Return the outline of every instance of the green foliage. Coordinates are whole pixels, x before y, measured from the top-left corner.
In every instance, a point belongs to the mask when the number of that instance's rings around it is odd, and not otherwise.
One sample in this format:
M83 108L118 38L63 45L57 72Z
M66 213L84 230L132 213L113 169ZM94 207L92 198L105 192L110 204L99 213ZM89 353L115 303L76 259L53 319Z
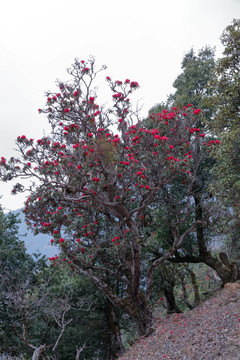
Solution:
M235 19L224 31L221 37L222 44L225 47L222 58L219 59L216 65L216 73L217 79L211 83L211 87L214 91L209 103L214 105L217 109L209 125L211 129L222 141L221 147L215 150L213 154L217 161L214 171L217 180L212 187L215 191L216 195L221 197L225 204L232 207L233 211L239 214L240 174L240 164L239 160L240 146L240 140L239 136L240 132L240 20Z
M216 242L219 234L224 230L225 234L231 225L231 236L224 236L228 243L228 254L232 259L236 259L239 252L239 218L233 216L235 211L229 210L229 204L233 208L239 208L239 130L239 109L236 105L239 95L239 50L237 46L239 39L239 21L235 21L235 27L229 26L222 37L223 43L226 47L224 59L220 59L216 64L214 57L214 49L207 46L196 54L192 48L184 57L182 63L182 72L176 79L172 86L177 90L169 96L166 104L161 103L150 110L150 113L161 111L165 107L175 109L179 106L185 106L190 103L196 108L201 108L203 115L196 120L195 126L205 126L205 139L212 140L217 138L222 140L221 146L214 148L212 152L208 147L196 172L195 180L190 194L184 188L181 179L178 179L165 189L166 194L160 208L156 210L154 222L157 228L154 232L154 241L151 246L154 255L161 253L173 243L173 233L172 222L182 210L182 205L189 195L191 199L189 210L191 214L180 227L182 232L188 226L188 222L194 219L202 223L196 227L195 232L186 236L183 246L174 254L178 262L205 262L219 272L224 279L225 264L218 261L218 256L209 251L209 242ZM231 108L238 113L234 120L226 118L226 113ZM193 149L193 163L198 162L197 149ZM234 196L234 201L228 202L230 191ZM239 269L236 273L240 276ZM230 281L229 278L222 281ZM211 171L214 166L215 171Z
M15 313L15 309L8 309L7 296L9 288L15 283L16 287L20 281L24 282L28 279L28 274L33 272L34 266L34 260L25 251L24 242L18 239L18 224L19 222L18 217L11 213L5 214L0 206L0 267L1 271L0 278L0 286L1 290L0 295L0 351L8 351L8 353L15 355L18 351L19 342L8 323L9 318L13 317Z
M26 254L23 242L18 239L18 218L11 213L5 214L0 208L0 264L1 268L0 281L0 354L4 352L11 356L26 355L28 359L32 356L33 350L28 344L37 347L42 344L47 344L46 354L52 356L52 349L61 331L58 322L67 324L60 342L56 350L57 358L66 360L74 358L76 351L76 347L80 348L85 345L82 353L85 359L91 359L95 356L100 359L104 359L106 337L105 298L90 281L82 277L74 277L68 266L54 267L49 267L44 258L34 258Z
M168 101L171 105L172 104L179 106L186 106L189 102L193 104L194 107L200 107L205 115L209 116L211 113L211 107L207 106L206 101L211 94L213 90L207 86L210 80L215 78L214 69L215 65L215 61L214 56L215 52L213 48L207 46L199 50L198 54L195 53L193 49L186 53L182 61L182 72L176 79L173 84L173 86L176 90L175 93L169 96Z

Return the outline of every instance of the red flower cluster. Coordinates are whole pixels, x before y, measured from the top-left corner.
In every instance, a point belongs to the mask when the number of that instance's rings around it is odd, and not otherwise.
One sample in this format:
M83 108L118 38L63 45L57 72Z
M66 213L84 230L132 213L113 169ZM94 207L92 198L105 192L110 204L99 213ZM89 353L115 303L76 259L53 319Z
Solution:
M130 87L132 88L136 88L139 87L139 83L135 81L134 81L130 83Z
M195 109L193 112L193 114L197 114L201 113L201 109Z
M82 73L88 73L90 69L86 67L82 69Z

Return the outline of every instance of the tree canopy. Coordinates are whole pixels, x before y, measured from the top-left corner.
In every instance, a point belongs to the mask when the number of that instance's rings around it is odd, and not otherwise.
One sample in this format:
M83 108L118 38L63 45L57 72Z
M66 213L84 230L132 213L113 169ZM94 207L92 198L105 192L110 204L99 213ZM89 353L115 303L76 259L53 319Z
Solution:
M176 178L186 189L186 198L172 220L172 237L167 248L157 258L150 255L147 268L147 295L151 293L152 274L156 266L174 254L181 246L185 237L196 228L199 220L190 221L185 229L180 227L189 217L189 213L191 192L198 168L208 147L220 145L218 140L206 141L205 135L195 124L202 110L194 108L191 103L182 110L177 108L150 115L150 121L148 126L138 118L131 107L129 97L139 86L138 82L127 79L124 82L105 77L112 91L113 106L106 110L97 104L97 94L93 93L92 83L99 70L95 70L95 62L92 57L88 62L76 60L68 72L73 79L67 83L59 82L57 92L47 94L46 108L38 110L47 115L52 128L51 134L36 141L24 135L18 137L17 142L21 158L8 161L1 159L2 179L6 181L20 176L37 180L30 188L31 193L26 202L25 211L27 222L38 232L50 233L53 237L52 242L59 244L62 250L63 257L53 257L52 261L67 261L74 272L86 275L108 298L114 305L134 318L138 324L140 335L150 332L153 317L143 292L142 249L152 236L145 231L148 220L147 214L160 206L164 193L162 189L172 184ZM13 189L13 194L23 190L23 184L16 184ZM116 280L122 290L120 296L116 290Z

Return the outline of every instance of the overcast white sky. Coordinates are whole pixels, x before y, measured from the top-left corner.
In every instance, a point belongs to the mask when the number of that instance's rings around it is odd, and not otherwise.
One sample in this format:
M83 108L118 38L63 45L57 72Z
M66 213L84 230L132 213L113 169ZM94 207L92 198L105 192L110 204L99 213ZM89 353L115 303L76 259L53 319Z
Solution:
M107 0L43 0L39 1L27 0L13 0L1 2L0 43L0 120L1 124L0 141L0 156L8 157L14 155L14 143L17 136L23 134L35 138L41 137L44 129L47 133L47 122L44 117L38 114L37 109L45 104L44 92L48 90L55 90L55 79L67 79L66 70L76 57L85 60L91 55L95 56L97 65L107 64L108 68L102 79L108 74L118 81L128 78L139 83L141 87L136 95L143 105L142 116L146 115L150 107L159 102L166 100L167 95L172 92L172 83L181 71L181 61L185 53L192 47L197 51L206 45L215 46L217 58L221 56L222 48L220 41L220 36L225 27L231 23L232 19L240 17L240 0L123 0L119 1ZM0 202L5 208L14 210L23 206L23 196L10 196L11 185L0 183L0 193L3 197Z

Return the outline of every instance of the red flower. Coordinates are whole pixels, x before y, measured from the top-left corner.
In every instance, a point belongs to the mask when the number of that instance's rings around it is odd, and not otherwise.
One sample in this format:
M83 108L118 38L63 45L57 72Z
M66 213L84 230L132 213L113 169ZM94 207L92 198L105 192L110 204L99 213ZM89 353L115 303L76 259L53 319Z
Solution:
M121 93L117 93L111 96L116 99L123 97L122 96L122 94Z
M201 109L195 109L193 112L193 114L197 114L201 113Z
M87 73L89 70L90 69L86 67L82 69L82 73Z
M139 83L134 81L130 83L130 87L132 88L136 88L139 87Z
M4 164L6 163L6 159L3 157L1 157L1 163Z
M64 111L65 113L69 113L69 109L67 108L65 108Z

